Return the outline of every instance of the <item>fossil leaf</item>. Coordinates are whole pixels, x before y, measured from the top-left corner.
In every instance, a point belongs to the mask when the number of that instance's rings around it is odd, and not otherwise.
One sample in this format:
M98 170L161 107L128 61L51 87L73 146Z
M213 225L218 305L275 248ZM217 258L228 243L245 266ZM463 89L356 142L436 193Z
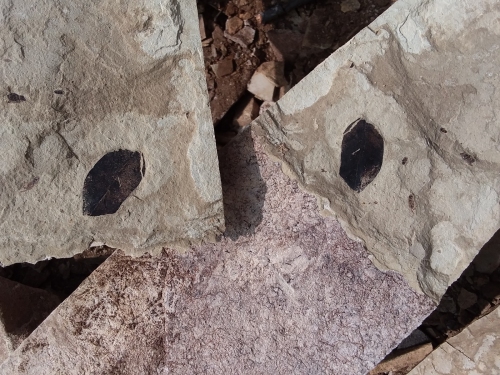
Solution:
M344 134L344 137L342 142L341 157L340 175L349 186L353 190L360 192L375 179L381 168L383 159L384 147L384 142L382 137L373 125L363 120L359 120L355 125L348 127Z
M131 193L135 190L141 181L145 171L142 153L119 149L120 150L107 153L93 167L88 174L85 180L83 190L83 211L84 215L95 216L114 214Z

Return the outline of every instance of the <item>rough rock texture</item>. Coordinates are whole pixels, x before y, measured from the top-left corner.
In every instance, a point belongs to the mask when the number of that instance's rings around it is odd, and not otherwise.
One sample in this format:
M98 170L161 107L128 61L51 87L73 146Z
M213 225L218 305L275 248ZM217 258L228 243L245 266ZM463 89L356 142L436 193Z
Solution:
M3 93L0 102L0 148L3 154L0 163L0 259L3 264L25 261L35 262L48 256L65 257L82 251L95 240L137 254L162 245L197 239L208 233L216 233L223 227L221 192L215 145L203 69L195 1L75 1L41 2L0 0L0 88ZM86 187L88 174L103 156L126 149L136 161L109 160L102 174L110 177L97 190ZM83 205L86 201L95 203L84 213ZM118 205L117 213L109 213ZM89 195L95 190L97 198Z
M451 338L437 349L429 356L409 373L409 375L446 375L450 374L457 375L496 375L500 374L500 309L497 308L495 311L473 323L458 335Z
M366 374L434 308L431 299L412 290L398 273L379 271L368 258L368 254L361 244L349 239L336 219L319 215L315 197L300 190L297 185L282 173L279 164L271 161L263 152L258 139L252 138L250 127L226 147L221 160L227 231L219 243L195 247L183 253L168 250L159 258L144 257L135 259L115 253L83 283L75 293L62 303L0 368L1 374L187 374Z
M351 236L363 240L379 268L394 270L404 275L412 287L438 300L474 257L482 246L500 226L499 194L500 190L500 122L498 112L500 100L500 3L495 0L449 2L445 0L399 0L391 8L318 67L257 121L268 141L266 151L284 161L283 169L308 190L318 196L326 213L336 215ZM340 172L343 157L355 173L351 185ZM373 125L375 132L358 131L354 130L361 120ZM359 145L348 155L344 155L344 146ZM376 140L376 132L383 137L383 151ZM381 166L372 156L383 155Z
M40 289L29 287L13 281L0 277L0 363L4 361L21 343L58 305L61 301L56 296Z

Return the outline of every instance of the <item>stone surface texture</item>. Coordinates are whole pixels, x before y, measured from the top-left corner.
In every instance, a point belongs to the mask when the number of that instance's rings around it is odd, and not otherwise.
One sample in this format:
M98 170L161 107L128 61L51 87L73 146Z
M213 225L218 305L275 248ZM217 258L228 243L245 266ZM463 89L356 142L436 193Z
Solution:
M399 0L381 16L319 66L256 121L262 129L260 133L267 138L266 151L283 161L283 169L308 191L316 195L324 212L336 216L351 237L361 239L366 245L378 267L402 273L412 287L438 300L500 226L499 194L500 190L500 123L498 111L500 107L500 4L497 0L463 1L452 2L445 0ZM376 178L359 193L352 190L339 175L343 133L361 118L374 126L384 139L383 163Z
M496 375L500 374L500 309L497 308L495 311L473 323L458 335L451 338L437 349L409 373L409 375Z
M75 1L41 2L0 0L0 86L3 93L0 102L0 148L3 153L0 163L0 260L4 265L24 261L34 262L48 256L66 257L82 251L95 241L121 248L132 254L153 251L163 245L195 240L223 229L222 201L214 135L208 103L195 1ZM121 206L116 214L99 216L83 216L82 190L87 174L105 154L121 149L140 152L143 159L142 181ZM119 187L125 181L115 180Z
M167 250L158 258L146 256L135 259L116 252L104 263L67 299L38 328L0 367L1 374L169 374L365 374L419 324L434 306L431 299L412 290L400 275L392 271L382 272L373 265L362 245L348 238L335 218L320 216L314 196L303 191L281 171L280 164L272 161L262 151L261 140L253 136L251 126L223 149L221 164L227 230L218 243L200 245L184 252Z
M0 363L7 359L8 355L15 350L48 315L59 305L60 301L58 297L43 290L26 286L22 284L0 277Z

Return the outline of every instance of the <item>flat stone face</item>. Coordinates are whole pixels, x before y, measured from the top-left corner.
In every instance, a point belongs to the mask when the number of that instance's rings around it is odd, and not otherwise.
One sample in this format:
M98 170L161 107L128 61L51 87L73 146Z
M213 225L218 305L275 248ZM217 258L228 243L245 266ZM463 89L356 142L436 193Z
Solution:
M335 218L320 216L314 195L304 192L280 170L280 164L272 161L262 152L261 139L252 136L251 127L247 129L224 149L221 164L227 230L220 242L195 247L183 253L167 250L158 258L144 257L135 259L116 253L98 268L9 358L0 368L0 374L80 374L84 373L157 374L359 374L366 373L419 324L433 308L431 298L415 293L397 272L380 272L368 258L368 254L361 244L349 239Z
M499 329L500 321L500 309L497 308L495 311L473 323L458 335L451 338L437 349L409 373L409 375L443 375L447 374L460 375L487 375L500 374L500 333Z
M217 233L223 226L220 180L202 62L195 1L133 1L41 2L0 0L0 12L3 18L0 24L0 86L3 93L0 102L0 148L3 154L0 163L0 261L4 264L25 261L35 262L48 256L62 257L83 251L94 241L121 248L132 255L155 250L163 245L198 239L209 233Z
M399 0L390 9L317 68L256 122L267 139L266 151L283 161L283 169L306 189L318 196L325 213L337 216L351 236L363 240L379 268L394 270L404 275L412 287L438 300L474 257L500 226L499 194L500 190L500 122L497 113L500 101L499 79L500 75L500 4L495 0L483 0L472 3L440 0Z

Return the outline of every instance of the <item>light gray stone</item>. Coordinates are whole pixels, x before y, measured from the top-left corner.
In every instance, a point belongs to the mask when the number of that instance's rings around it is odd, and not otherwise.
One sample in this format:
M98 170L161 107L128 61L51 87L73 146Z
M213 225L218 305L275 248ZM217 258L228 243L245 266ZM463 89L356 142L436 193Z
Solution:
M381 272L373 265L362 245L348 238L336 220L319 214L315 197L300 190L297 185L281 172L279 163L273 162L262 151L261 140L253 136L249 127L223 149L221 164L227 230L219 243L196 246L183 253L167 249L161 257L132 258L115 253L104 263L67 299L51 315L9 358L0 368L0 374L139 374L353 374L365 374L420 323L434 306L429 297L419 295L395 272Z
M500 192L500 124L498 114L500 99L499 81L500 73L500 3L495 0L450 2L445 0L399 0L391 8L318 67L256 121L267 140L266 151L282 161L285 172L297 180L303 188L317 196L324 213L336 216L351 236L363 240L379 268L399 271L416 290L421 290L437 301L471 261L483 245L500 226L499 196ZM377 167L366 172L360 192L351 189L340 175L342 145L345 133L352 137L351 127L361 119L371 123L384 140L383 162L376 178L368 185L369 178L376 174Z
M473 323L463 331L457 335L451 338L437 349L409 373L409 375L496 375L500 374L500 309L496 309L495 311Z
M195 1L98 1L76 2L72 1L42 2L0 0L0 71L0 84L3 94L0 104L0 248L0 260L4 265L24 261L33 262L48 257L66 257L84 250L94 241L121 248L132 254L158 250L164 245L182 245L223 229L221 193L215 144L207 97ZM87 174L105 154L122 149L141 153L141 182L113 215L83 216L83 189ZM115 178L115 184L122 189L128 183Z

